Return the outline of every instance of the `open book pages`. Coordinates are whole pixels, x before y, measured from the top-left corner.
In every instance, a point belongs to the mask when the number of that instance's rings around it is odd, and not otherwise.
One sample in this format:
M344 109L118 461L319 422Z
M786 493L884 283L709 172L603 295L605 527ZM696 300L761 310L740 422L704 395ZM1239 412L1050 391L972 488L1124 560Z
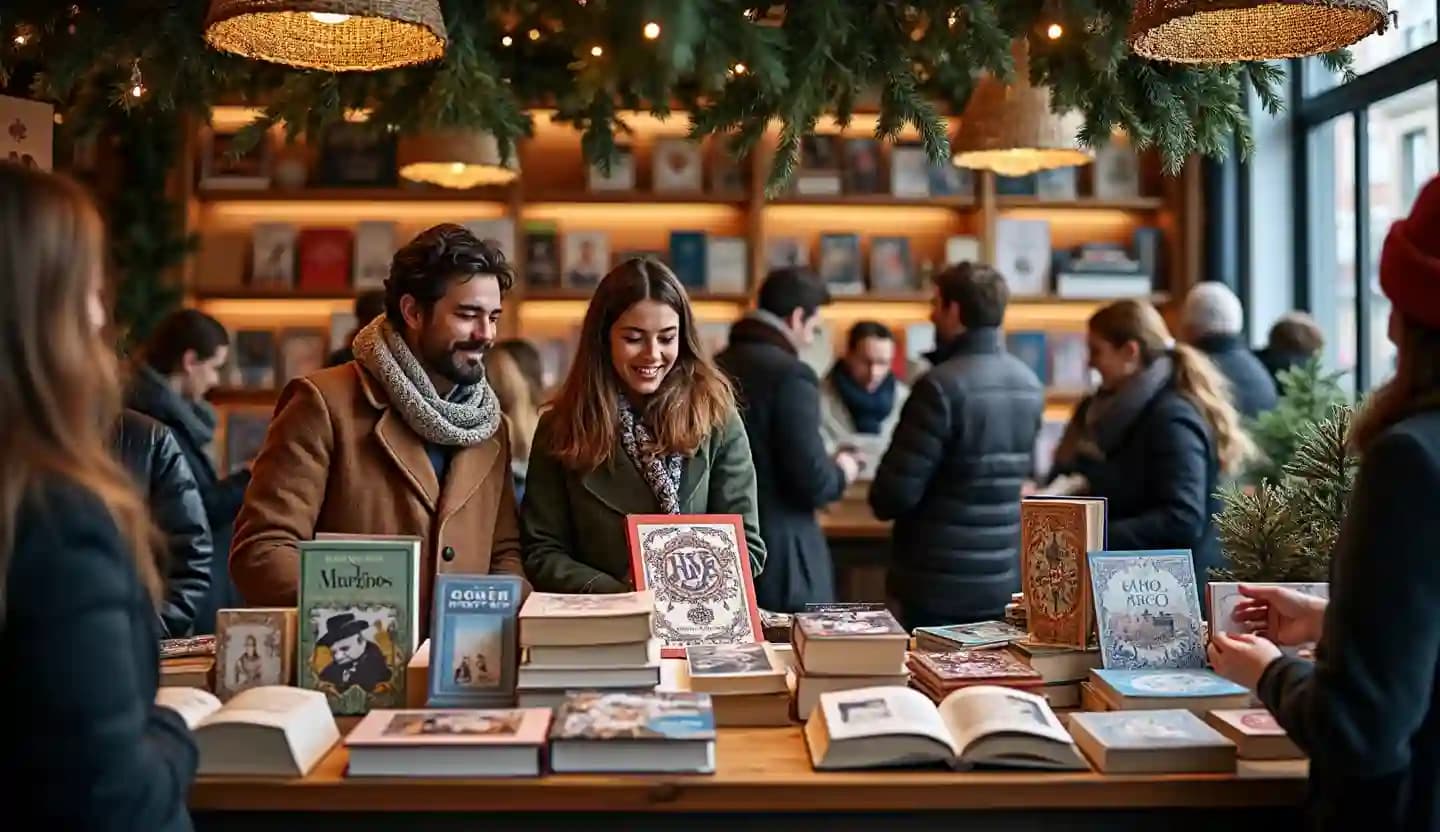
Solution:
M261 686L240 692L224 705L213 694L193 688L161 688L155 702L178 712L194 734L200 754L199 773L274 776L303 776L341 739L324 693L283 686Z
M936 707L922 693L903 687L880 687L821 694L819 706L804 729L816 769L865 768L943 762L958 768L982 765L1068 769L1084 768L1070 737L1042 697L1004 687L976 686L952 693Z

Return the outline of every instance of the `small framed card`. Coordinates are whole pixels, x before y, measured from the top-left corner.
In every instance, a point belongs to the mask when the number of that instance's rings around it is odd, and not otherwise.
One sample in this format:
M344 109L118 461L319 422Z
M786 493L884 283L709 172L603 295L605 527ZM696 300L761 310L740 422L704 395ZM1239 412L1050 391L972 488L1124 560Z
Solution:
M708 644L741 644L761 642L763 632L756 601L750 560L741 518L737 515L629 515L627 519L635 589L651 589L655 598L655 614L652 619L653 635L663 643L662 657L684 659L686 646Z
M253 687L291 684L293 677L293 658L295 654L297 615L295 608L249 608L245 609L223 609L216 612L216 644L215 693L221 701L226 701L242 691Z
M820 236L819 275L831 293L837 295L859 295L864 293L859 236L851 233L827 233Z
M599 165L591 164L588 169L588 186L591 191L627 191L634 190L636 185L634 152L632 148L627 146L616 147L616 157L611 163L609 175L605 174Z
M883 292L918 292L922 289L914 273L909 238L892 236L872 237L870 249L870 286L872 290Z
M655 192L700 192L703 187L703 169L700 144L681 138L663 138L656 141L653 153L652 187Z
M242 153L236 151L236 134L218 133L212 130L206 130L202 138L202 150L199 186L202 190L213 189L262 190L270 187L272 160L268 134L256 146Z
M564 254L564 284L566 288L594 289L610 269L609 236L605 231L574 231L563 234Z
M923 148L919 145L893 145L891 152L891 192L893 196L915 198L930 197L930 164Z

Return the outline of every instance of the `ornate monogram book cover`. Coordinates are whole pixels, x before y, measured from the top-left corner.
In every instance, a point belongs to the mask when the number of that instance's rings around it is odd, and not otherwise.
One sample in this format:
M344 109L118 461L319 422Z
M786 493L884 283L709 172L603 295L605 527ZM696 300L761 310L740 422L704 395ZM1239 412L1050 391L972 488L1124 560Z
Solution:
M704 644L742 644L762 641L762 631L741 517L734 515L632 515L627 518L635 589L649 589L654 593L655 613L652 619L653 634L665 647L664 658L684 658L686 646Z
M1023 590L1028 609L1028 626L1031 642L1038 644L1087 649L1095 625L1088 570L1087 552L1104 547L1104 502L1099 502L1097 511L1095 501L1045 498L1023 500L1021 508L1021 565Z
M1138 670L1203 668L1206 663L1202 630L1202 614L1192 556L1188 550L1124 552L1091 552L1089 558L1095 606L1098 620L1103 666L1108 669Z

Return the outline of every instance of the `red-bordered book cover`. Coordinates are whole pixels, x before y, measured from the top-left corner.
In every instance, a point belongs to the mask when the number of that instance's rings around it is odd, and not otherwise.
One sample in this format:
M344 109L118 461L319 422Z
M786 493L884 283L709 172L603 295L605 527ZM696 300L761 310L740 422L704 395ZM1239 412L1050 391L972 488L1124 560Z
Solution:
M628 515L627 522L635 589L651 589L655 599L655 614L652 620L652 632L662 643L662 657L682 659L689 644L755 643L764 640L742 519L739 515Z

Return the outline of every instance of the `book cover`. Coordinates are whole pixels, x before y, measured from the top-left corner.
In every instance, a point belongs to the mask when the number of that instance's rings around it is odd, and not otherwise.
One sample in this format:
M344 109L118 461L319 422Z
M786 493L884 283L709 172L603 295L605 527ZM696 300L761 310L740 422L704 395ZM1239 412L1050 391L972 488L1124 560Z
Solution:
M831 292L838 295L858 295L864 292L859 238L857 234L841 233L829 233L820 235L818 274Z
M1088 348L1085 332L1056 332L1049 334L1048 340L1051 375L1049 383L1052 390L1067 393L1080 393L1088 391L1092 387Z
M1088 558L1103 662L1106 669L1175 669L1204 667L1206 662L1202 632L1202 616L1192 556L1188 550L1124 552L1090 552Z
M1125 670L1098 668L1090 671L1121 696L1143 698L1182 698L1235 696L1246 693L1247 689L1229 681L1211 671L1202 669L1180 670Z
M462 225L480 240L495 243L508 262L514 263L516 258L516 234L515 221L508 217L467 221Z
M1263 708L1251 709L1220 709L1211 711L1209 717L1212 723L1219 722L1227 724L1239 734L1251 737L1287 737L1286 732L1269 711Z
M1040 674L1020 660L1006 651L988 650L958 650L945 652L916 652L909 654L912 667L932 677L944 685L948 683L972 683L983 680L996 680L1000 679L1024 681L1040 684L1043 680Z
M396 247L396 223L388 221L361 221L356 225L353 277L354 286L358 290L383 289L385 280L388 279Z
M629 515L627 521L635 588L654 591L653 635L668 647L665 657L683 658L683 647L698 644L738 644L763 640L748 550L740 517L735 515Z
M741 295L747 292L747 276L749 269L749 257L748 244L743 237L730 237L710 236L705 247L706 259L706 287L711 293Z
M954 265L965 262L978 262L982 261L980 242L978 238L970 235L952 235L946 239L945 252L945 265Z
M714 740L715 725L711 699L708 694L687 692L609 693L583 691L571 693L556 711L551 733L553 740L651 739L656 740Z
M652 155L652 189L656 192L700 192L703 187L703 167L701 157L701 146L697 143L684 138L661 138L656 141Z
M845 160L844 175L844 189L846 193L863 194L872 194L881 192L881 167L879 142L870 138L846 138L843 142Z
M251 389L262 389L275 387L276 343L275 331L267 330L237 330L234 337L234 381L240 386Z
M266 222L256 224L252 230L252 257L250 286L275 289L287 289L293 287L295 282L296 250L299 231L293 223Z
M691 290L704 289L706 285L706 233L699 231L671 231L669 237L669 262L682 285Z
M773 674L779 670L765 643L709 645L693 645L686 648L686 661L690 678Z
M292 679L296 637L296 610L292 608L219 609L216 614L216 668L214 692L222 702L249 688L276 685L289 685Z
M1060 201L1069 201L1077 199L1077 169L1073 167L1064 167L1040 171L1035 174L1035 195L1041 199Z
M299 288L312 292L330 292L341 293L349 290L352 267L352 232L343 228L306 228L299 232Z
M280 330L278 347L279 363L278 381L281 386L296 378L305 376L323 369L329 353L329 332L318 328L295 328Z
M544 745L552 714L551 709L541 708L522 709L434 709L373 711L358 723L345 740L347 746L413 746Z
M771 237L766 239L766 265L767 269L791 268L809 265L809 252L808 247L799 237Z
M900 197L921 198L930 196L930 163L923 147L913 144L895 144L891 149L890 191L893 196Z
M267 434L272 412L270 408L243 409L239 406L226 408L224 432L224 470L228 473L239 471L252 462L262 448Z
M587 183L590 191L630 191L635 189L636 185L635 161L633 148L625 144L615 147L615 157L611 162L608 175L599 164L588 165Z
M974 174L967 168L960 168L948 160L937 163L928 161L927 170L930 196L962 195L974 195Z
M655 605L653 593L648 591L627 593L599 594L575 594L531 592L524 603L521 618L586 618L631 616L651 614Z
M1107 748L1140 750L1158 748L1180 748L1201 745L1230 745L1229 741L1188 710L1159 710L1155 711L1120 711L1075 713L1070 719L1080 722L1101 745Z
M934 627L916 627L913 633L918 637L923 636L951 644L960 649L1005 644L1026 638L1027 632L1002 621L985 621L972 623Z
M803 607L802 612L838 612L861 611L879 611L887 609L886 604L879 602L806 602Z
M1242 625L1232 620L1232 615L1237 605L1244 599L1239 590L1240 583L1230 582L1212 582L1207 585L1208 600L1209 624L1211 633L1220 632L1229 634L1248 632ZM1255 582L1246 584L1252 586L1263 586L1288 588L1310 596L1329 599L1329 585L1325 582Z
M995 222L994 265L1006 280L1014 297L1045 296L1049 292L1051 263L1051 229L1048 220L1001 217Z
M1043 331L1014 331L1006 334L1006 346L1008 352L1026 364L1035 374L1042 385L1048 385L1050 378L1047 349L1047 334Z
M890 292L919 292L921 288L914 270L909 238L896 236L879 236L872 238L870 245L870 288L875 291Z
M794 615L794 624L799 626L807 638L823 639L828 638L866 636L893 636L907 633L889 611L884 609L871 610L845 609L819 612L805 612Z
M332 539L300 542L300 553L298 686L326 693L334 714L360 714L376 708L402 707L406 701L406 666L416 646L418 631L418 540L372 540Z
M1079 501L1050 500L1023 500L1021 504L1021 557L1022 589L1027 604L1028 626L1033 642L1084 649L1089 645L1094 619L1087 553L1088 539L1086 503Z
M514 576L482 576L455 574L441 574L436 577L429 672L428 704L438 707L481 707L513 703L518 657L516 621L522 590L522 580Z
M574 231L564 234L564 283L567 288L593 289L610 269L609 236L604 231Z

